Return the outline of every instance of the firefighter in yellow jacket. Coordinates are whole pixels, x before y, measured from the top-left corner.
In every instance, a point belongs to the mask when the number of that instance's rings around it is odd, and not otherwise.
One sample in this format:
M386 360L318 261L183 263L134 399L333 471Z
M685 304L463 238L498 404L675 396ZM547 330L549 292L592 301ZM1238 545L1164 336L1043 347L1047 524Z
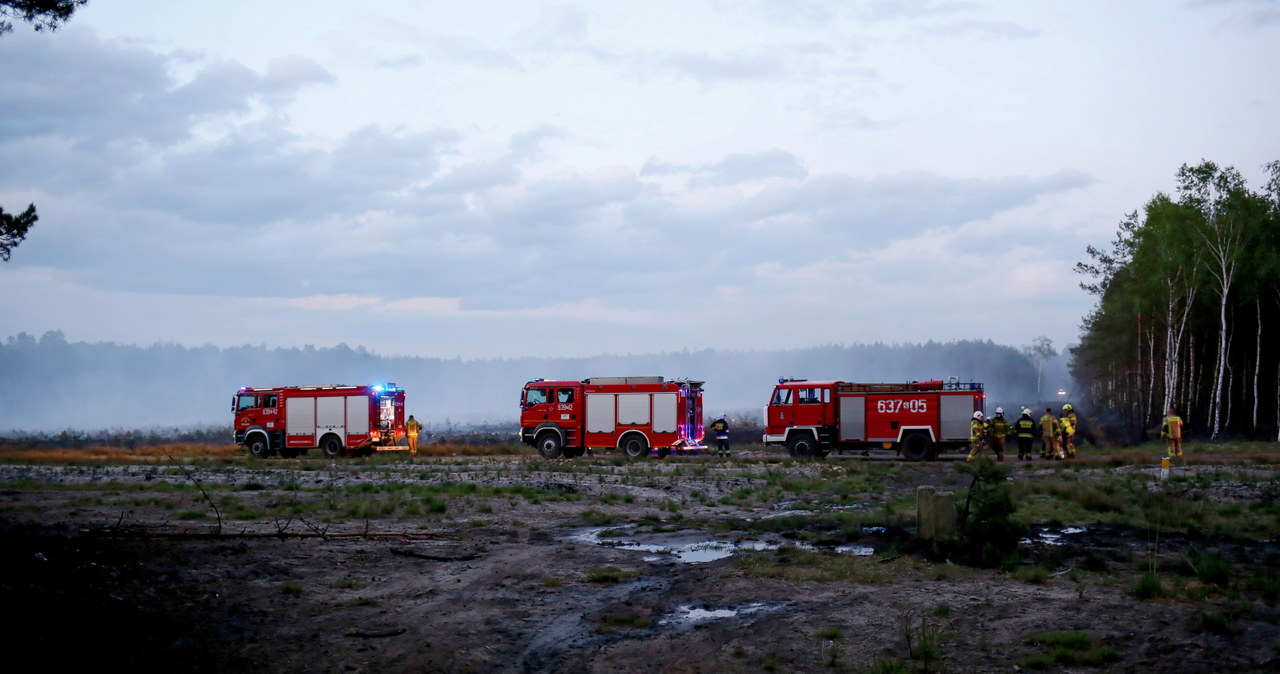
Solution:
M972 461L981 451L983 444L988 432L984 420L984 414L980 411L974 411L970 426L971 433L970 438L970 451L966 461Z
M1044 459L1054 459L1059 458L1058 437L1060 434L1061 426L1057 418L1053 413L1051 408L1046 408L1045 413L1039 420L1042 440L1042 447L1041 454Z
M1004 416L1002 407L997 407L994 418L990 419L988 426L989 436L989 441L992 449L996 455L998 461L1004 461L1004 449L1006 439L1010 433L1011 427L1008 421Z
M418 452L418 437L423 427L421 423L415 419L411 414L405 423L405 427L410 451L412 455L416 456Z
M1167 411L1167 415L1163 421L1161 429L1161 437L1166 440L1168 449L1168 456L1171 458L1183 456L1182 445L1182 440L1183 422L1177 414L1175 409L1171 407Z
M1061 427L1062 441L1061 453L1067 458L1074 458L1076 454L1076 445L1075 440L1077 425L1077 418L1072 406L1070 403L1063 405L1063 410L1060 416L1059 421Z

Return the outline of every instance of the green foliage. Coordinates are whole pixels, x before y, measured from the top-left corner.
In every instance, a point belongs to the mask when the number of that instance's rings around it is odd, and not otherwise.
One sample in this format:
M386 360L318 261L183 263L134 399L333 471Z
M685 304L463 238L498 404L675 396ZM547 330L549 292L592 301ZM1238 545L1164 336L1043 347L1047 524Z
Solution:
M1167 594L1161 579L1157 574L1151 571L1146 571L1139 578L1135 585L1134 591L1134 596L1141 600L1145 600L1163 597Z
M32 24L35 31L55 30L69 19L78 8L87 4L88 0L0 0L0 36L13 30L12 18Z
M1095 638L1087 633L1075 631L1034 634L1027 638L1028 643L1043 648L1047 652L1022 660L1021 666L1028 669L1041 670L1053 667L1066 667L1081 666L1096 667L1120 661L1120 657L1113 647L1097 647Z
M972 482L959 514L959 533L952 556L961 563L986 568L1002 566L1011 568L1016 565L1018 541L1025 535L1025 527L1013 519L1016 509L1007 478L1011 468L1000 466L986 457L979 457L975 462L957 466L961 472L972 476Z
M304 592L302 585L294 581L287 581L279 585L277 589L279 593L289 596L301 596Z
M623 575L622 571L615 567L599 567L589 570L586 575L586 581L591 583L610 584L621 582Z
M1192 572L1201 582L1225 588L1229 585L1233 576L1232 566L1229 560L1218 551L1208 551L1193 547L1188 552L1185 558L1186 563Z
M1084 321L1080 345L1073 350L1072 373L1078 382L1089 382L1084 401L1095 415L1124 421L1117 440L1130 441L1158 427L1167 403L1176 406L1191 430L1216 435L1227 420L1220 412L1233 399L1241 404L1257 391L1276 391L1278 354L1265 346L1280 340L1280 324L1272 316L1280 270L1280 161L1267 164L1273 178L1262 193L1250 190L1236 168L1205 161L1178 169L1176 195L1156 194L1142 208L1125 216L1109 249L1087 248L1090 261L1078 263L1075 269L1089 279L1080 285L1099 299L1095 309ZM1253 433L1276 426L1276 405L1263 404L1255 420L1252 414L1233 414L1234 432ZM1218 387L1222 374L1231 371L1259 376L1257 387ZM1188 382L1188 375L1199 364L1208 364L1209 372Z
M1193 624L1194 631L1224 636L1230 636L1239 632L1229 617L1221 613L1210 611L1200 611L1195 614Z

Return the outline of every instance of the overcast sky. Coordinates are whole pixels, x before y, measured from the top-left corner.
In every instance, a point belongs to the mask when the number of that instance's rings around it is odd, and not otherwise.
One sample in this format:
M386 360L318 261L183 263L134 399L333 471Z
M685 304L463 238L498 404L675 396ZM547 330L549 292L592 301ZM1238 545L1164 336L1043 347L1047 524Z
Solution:
M9 213L35 202L41 219L0 272L0 336L60 329L69 341L289 346L362 345L380 354L464 357L654 352L687 348L759 349L837 343L983 338L1020 346L1040 334L1071 344L1091 303L1071 269L1088 244L1106 245L1124 214L1173 184L1178 166L1206 159L1235 166L1258 188L1264 162L1280 158L1280 7L1276 0L989 2L912 1L422 2L92 0L59 31L36 33L23 23L0 41L0 204Z

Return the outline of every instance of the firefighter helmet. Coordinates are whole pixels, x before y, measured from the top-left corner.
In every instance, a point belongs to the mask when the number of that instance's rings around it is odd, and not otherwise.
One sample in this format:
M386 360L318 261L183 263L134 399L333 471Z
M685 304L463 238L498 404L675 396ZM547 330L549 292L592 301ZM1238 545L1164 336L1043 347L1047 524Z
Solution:
M972 418L980 420L983 418L983 413L980 411L975 411Z
M1064 403L1063 410L1066 411L1072 411L1073 409L1072 405L1069 403L1065 404Z
M996 415L998 416L1002 416L1004 411L1002 407L997 407L995 411Z

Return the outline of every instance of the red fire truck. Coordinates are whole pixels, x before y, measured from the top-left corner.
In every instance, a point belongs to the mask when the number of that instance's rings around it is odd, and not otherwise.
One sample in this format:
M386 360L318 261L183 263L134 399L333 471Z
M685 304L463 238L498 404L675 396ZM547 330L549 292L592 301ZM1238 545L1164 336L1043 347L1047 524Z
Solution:
M550 381L536 379L526 383L521 396L521 440L537 448L544 458L579 457L588 449L619 449L628 456L638 458L652 453L664 458L674 449L679 451L703 449L702 382L686 380L668 381L659 376L637 377L598 377L577 381Z
M969 439L969 425L975 411L983 411L985 396L982 383L959 381L953 378L945 382L940 380L902 383L861 383L780 379L765 410L765 445L786 445L790 454L797 457L824 457L832 450L894 449L903 457L910 460L934 459L941 450L967 447Z
M372 455L375 448L393 448L405 435L404 421L405 391L394 384L351 386L344 385L260 388L244 387L233 397L234 429L235 442L244 446L253 457L265 458L278 453L281 457L292 458L313 448L320 448L327 456L336 457L345 453Z

